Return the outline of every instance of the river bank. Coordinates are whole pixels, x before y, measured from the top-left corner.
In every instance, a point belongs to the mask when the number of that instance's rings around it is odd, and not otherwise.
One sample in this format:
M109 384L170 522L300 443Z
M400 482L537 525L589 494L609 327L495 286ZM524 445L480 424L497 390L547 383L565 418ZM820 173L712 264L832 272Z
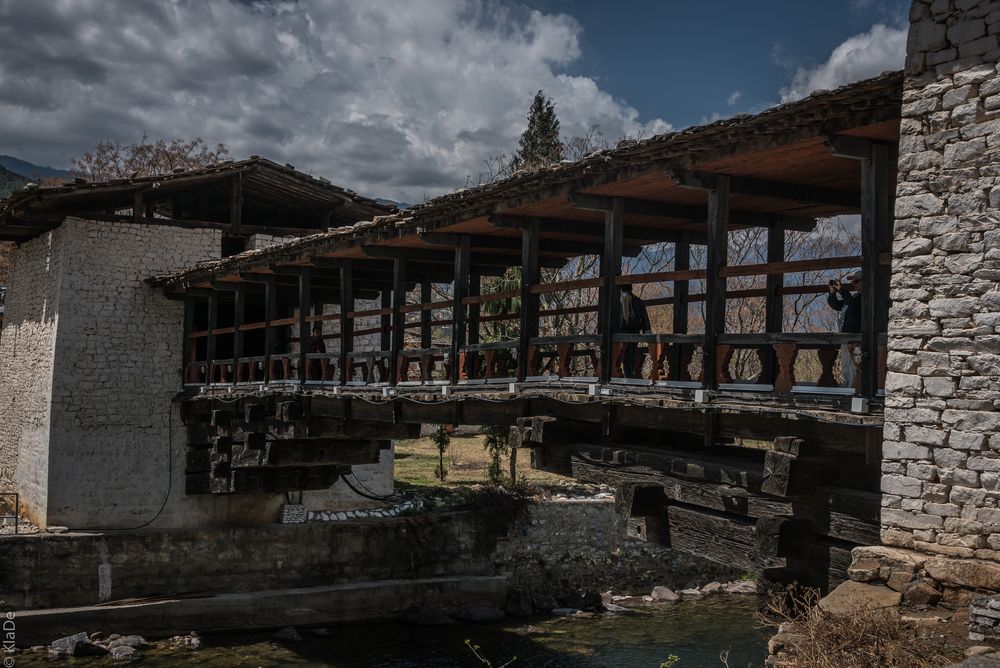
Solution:
M481 665L464 642L468 638L495 667L516 657L510 668L631 666L657 668L672 656L678 657L676 668L724 666L719 655L728 651L729 666L759 665L765 657L768 632L752 621L757 599L751 596L720 594L682 598L672 602L650 603L637 600L629 602L628 612L537 616L483 623L458 622L436 626L420 626L404 622L392 622L297 629L301 640L276 640L268 633L210 634L203 636L198 650L164 640L143 653L142 666L196 665L211 668L233 668L237 666L266 666L408 668L423 666L454 668ZM98 656L64 659L55 665L110 666L109 658ZM53 665L47 654L19 654L17 666Z

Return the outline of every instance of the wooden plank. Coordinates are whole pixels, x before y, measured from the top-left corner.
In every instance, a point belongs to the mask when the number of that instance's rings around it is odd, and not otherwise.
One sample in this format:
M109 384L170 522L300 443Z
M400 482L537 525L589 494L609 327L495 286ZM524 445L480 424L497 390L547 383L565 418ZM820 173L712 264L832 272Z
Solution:
M520 295L520 289L479 295L463 297L462 304L466 305L479 304L496 301L501 301L515 298Z
M719 380L715 372L717 351L716 347L718 335L725 333L726 299L725 295L726 281L721 276L721 269L727 265L728 249L729 199L729 178L721 175L717 180L715 189L709 192L708 239L706 270L705 341L703 352L703 386L711 390L717 390Z
M191 296L185 296L183 301L184 307L183 343L182 356L181 375L182 383L187 383L191 380L197 380L196 376L194 377L189 377L188 364L194 361L195 342L191 334L194 326L195 308L195 298Z
M601 259L600 271L601 289L599 297L599 329L601 336L601 355L599 376L602 383L610 382L615 361L612 357L614 336L619 325L620 315L620 292L615 282L621 273L622 250L625 204L623 198L614 198L605 212L604 249Z
M862 258L852 256L848 257L838 257L763 263L764 264L740 265L723 267L719 274L725 277L782 274L832 269L858 267L862 265Z
M888 161L889 153L886 145L873 145L870 159L861 161L862 187L861 239L862 247L862 274L861 361L859 391L863 397L874 398L879 384L877 364L878 354L876 335L876 310L887 309L889 305L880 299L884 290L883 280L878 277L883 272L879 266L878 256L880 248L880 229L890 225L892 211L888 209L889 169Z
M880 526L881 494L873 492L868 492L840 487L824 487L816 487L815 500L815 532L827 536L859 545L875 545L880 543Z
M243 322L245 319L246 297L246 283L240 283L235 292L234 299L234 328L233 369L233 382L239 381L239 372L240 360L243 356L244 344L244 335Z
M214 332L218 316L218 291L212 290L208 297L207 343L206 344L206 383L211 384L213 379L212 376L212 367L215 360L216 348L216 336Z
M524 381L528 374L529 358L529 340L538 335L539 311L539 297L530 289L539 282L538 253L539 232L537 220L530 223L522 229L522 267L520 293L521 305L518 356L518 368L517 377L519 381Z
M780 568L785 566L785 560L775 554L762 554L755 522L711 511L692 508L679 505L670 505L667 509L667 521L671 547L723 564L750 571L766 568Z
M505 214L490 214L489 219L493 226L508 229L522 229L532 221L538 221L540 233L559 235L588 236L603 240L604 228L600 222ZM636 225L628 225L623 230L623 239L628 239L630 244L623 247L623 256L638 256L638 251L633 244L637 243L642 244L673 242L677 240L679 232L668 228ZM546 251L568 253L573 244L587 243L575 241L551 240L543 243ZM705 244L704 234L692 233L692 243ZM603 244L589 247L587 254L599 254Z
M684 281L705 278L705 270L694 270L686 269L684 270L677 270L637 274L621 275L615 278L615 285L641 284L657 282L678 281Z
M530 287L531 294L536 295L544 294L563 291L568 291L598 287L602 286L602 280L599 276L595 278L582 279L567 281L556 283L534 285Z

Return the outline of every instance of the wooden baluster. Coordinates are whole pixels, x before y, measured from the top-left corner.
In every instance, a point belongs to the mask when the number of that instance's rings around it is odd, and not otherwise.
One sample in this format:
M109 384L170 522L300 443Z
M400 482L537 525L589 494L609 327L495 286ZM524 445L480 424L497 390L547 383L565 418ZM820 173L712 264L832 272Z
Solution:
M718 344L716 347L716 376L718 383L733 383L733 379L729 368L734 352L733 346L728 344Z
M649 346L651 353L650 357L651 361L651 365L649 379L654 382L665 379L664 369L666 345L661 343L650 343Z
M778 369L777 376L774 383L774 391L779 394L786 394L790 392L795 383L794 367L798 351L798 345L793 342L786 342L782 343L774 343L773 347L777 356Z
M762 369L754 381L759 384L770 384L774 369L770 368L773 364L773 350L769 347L759 347L754 349Z
M562 343L557 344L558 362L557 374L561 377L569 377L573 375L570 367L570 363L572 356L573 344L569 343Z
M353 380L354 368L355 362L353 357L347 356L344 359L344 372L343 378L345 383L349 381Z
M817 350L817 354L821 367L821 373L816 386L823 387L836 387L837 383L834 374L834 368L839 352L836 348L822 348Z
M486 350L483 354L485 362L484 379L491 379L495 377L497 350Z
M329 358L322 358L320 361L321 376L320 380L325 381L329 379L328 371L329 367Z
M611 377L616 378L623 377L623 371L621 367L624 344L620 342L613 342L611 345L611 362L610 371Z
M679 361L679 367L677 376L679 381L692 381L692 377L690 371L690 366L692 363L694 355L694 345L679 345L680 349Z
M539 346L529 345L527 349L527 359L526 376L533 376L540 375L541 358Z

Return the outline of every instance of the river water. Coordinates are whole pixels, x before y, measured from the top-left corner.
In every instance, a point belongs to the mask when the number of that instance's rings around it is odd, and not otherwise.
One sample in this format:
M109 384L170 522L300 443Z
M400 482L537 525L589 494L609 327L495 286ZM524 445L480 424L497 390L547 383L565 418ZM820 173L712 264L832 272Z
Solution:
M497 668L516 656L509 668L618 667L657 668L672 655L679 657L674 668L721 667L720 652L729 650L728 663L733 668L763 665L769 633L753 622L754 598L720 594L697 599L637 608L635 614L610 613L508 620L489 624L462 624L429 627L397 623L358 624L329 627L329 637L318 637L307 629L300 629L303 642L273 642L267 634L219 635L204 637L205 645L200 651L167 647L167 642L156 643L160 648L144 652L142 665L162 667L192 665L215 668L288 666L313 667L413 668L429 666L447 668L484 667L465 645L466 638L479 645L481 653ZM60 665L107 666L111 662L104 658L60 660ZM41 665L41 661L23 661L30 656L20 656L18 665Z

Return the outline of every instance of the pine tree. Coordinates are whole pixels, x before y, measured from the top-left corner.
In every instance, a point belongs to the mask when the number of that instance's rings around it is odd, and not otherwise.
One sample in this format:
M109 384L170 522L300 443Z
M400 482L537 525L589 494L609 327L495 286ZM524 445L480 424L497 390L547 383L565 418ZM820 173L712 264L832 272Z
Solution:
M552 100L546 98L543 91L538 90L527 115L528 125L519 140L519 149L512 162L513 169L534 169L552 164L563 159L564 146L560 138L560 126Z

